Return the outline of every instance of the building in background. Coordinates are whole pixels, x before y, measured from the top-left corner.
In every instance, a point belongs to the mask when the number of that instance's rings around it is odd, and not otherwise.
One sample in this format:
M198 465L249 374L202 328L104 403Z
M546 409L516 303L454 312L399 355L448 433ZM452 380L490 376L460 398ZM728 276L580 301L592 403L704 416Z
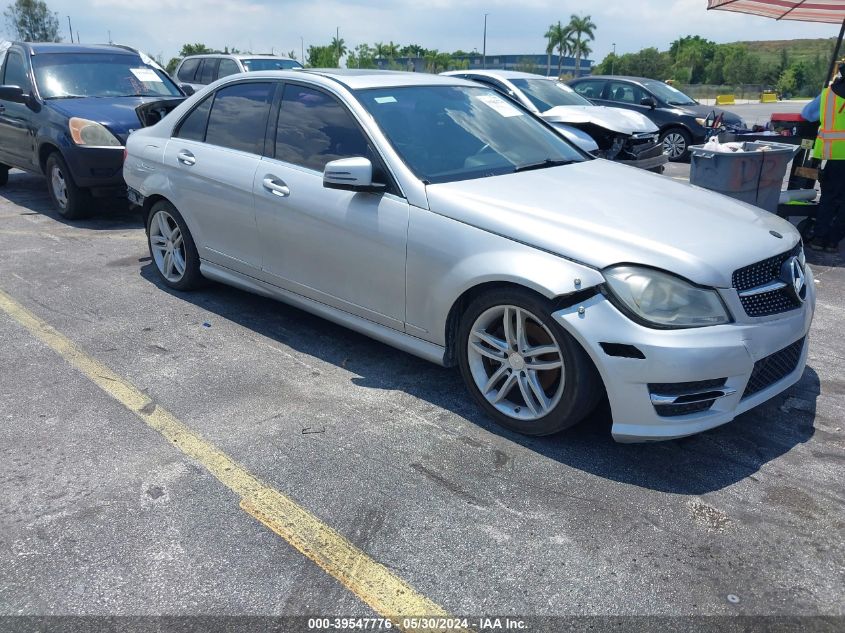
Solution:
M548 56L544 54L515 54L513 55L487 55L486 62L486 68L492 70L514 70L552 76L556 76L558 69L558 55L551 55L551 64L548 64ZM398 57L391 59L380 58L375 60L378 68L404 70L419 72L427 72L427 62L425 57ZM451 57L457 61L466 63L460 67L451 69L480 69L485 67L483 63L482 55L473 53L469 55ZM576 61L574 57L562 57L561 70L562 75L575 75ZM586 76L591 74L594 61L587 59L581 59L581 76Z

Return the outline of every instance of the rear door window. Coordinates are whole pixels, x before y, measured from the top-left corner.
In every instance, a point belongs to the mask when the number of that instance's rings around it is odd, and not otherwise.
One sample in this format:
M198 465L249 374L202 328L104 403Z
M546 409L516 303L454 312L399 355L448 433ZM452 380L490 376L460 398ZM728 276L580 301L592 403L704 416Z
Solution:
M582 96L588 99L601 99L606 82L602 81L584 81L572 86L575 91Z
M226 86L216 92L209 117L205 139L205 143L260 155L263 151L269 113L275 86L274 82L248 82Z
M178 79L184 82L193 82L194 80L195 74L200 64L201 59L187 59L181 65L178 72Z
M207 97L183 120L174 136L180 138L202 142L205 140L206 128L213 98L213 95Z

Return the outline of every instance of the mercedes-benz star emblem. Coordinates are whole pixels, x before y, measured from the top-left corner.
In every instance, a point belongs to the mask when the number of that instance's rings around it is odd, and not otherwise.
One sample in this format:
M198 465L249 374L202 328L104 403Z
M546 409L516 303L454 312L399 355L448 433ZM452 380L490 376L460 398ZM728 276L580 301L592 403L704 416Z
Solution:
M805 273L797 257L793 256L784 262L781 271L781 279L793 293L796 299L801 302L805 301L806 295L806 290Z

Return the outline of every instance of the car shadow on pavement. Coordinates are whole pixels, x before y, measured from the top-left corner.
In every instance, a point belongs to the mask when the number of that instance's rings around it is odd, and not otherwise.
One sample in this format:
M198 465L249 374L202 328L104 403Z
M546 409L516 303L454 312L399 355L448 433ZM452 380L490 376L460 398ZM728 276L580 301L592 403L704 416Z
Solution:
M814 370L808 367L799 383L779 396L719 428L684 439L648 444L618 444L610 437L611 417L606 400L582 423L554 437L532 438L512 433L496 425L476 407L465 390L457 370L439 367L291 306L214 283L206 289L190 293L172 291L161 282L151 262L139 271L144 279L172 295L298 351L356 374L351 381L362 388L401 391L471 422L492 435L488 441L494 449L506 450L508 443L516 443L567 466L611 480L654 490L689 495L699 495L722 489L755 474L765 464L813 437L817 397L820 393L820 379ZM431 421L447 433L454 433L456 441L479 441L478 435L466 439L449 422L450 415L432 410Z
M128 202L118 198L94 199L92 203L94 208L91 217L79 220L67 220L57 213L46 189L47 185L45 177L15 170L9 172L8 183L0 189L0 195L11 202L28 210L21 215L44 215L68 226L94 230L117 230L144 226L139 212L130 210Z

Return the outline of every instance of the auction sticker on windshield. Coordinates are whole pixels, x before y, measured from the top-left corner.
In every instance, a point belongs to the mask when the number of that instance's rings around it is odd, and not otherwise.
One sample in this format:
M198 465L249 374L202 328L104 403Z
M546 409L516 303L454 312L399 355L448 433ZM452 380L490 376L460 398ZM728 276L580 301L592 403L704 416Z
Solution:
M159 82L163 83L163 81L155 71L151 69L147 68L130 68L130 70L137 79L143 82Z
M520 110L505 100L495 95L481 95L476 97L474 97L505 117L519 116L523 114Z

